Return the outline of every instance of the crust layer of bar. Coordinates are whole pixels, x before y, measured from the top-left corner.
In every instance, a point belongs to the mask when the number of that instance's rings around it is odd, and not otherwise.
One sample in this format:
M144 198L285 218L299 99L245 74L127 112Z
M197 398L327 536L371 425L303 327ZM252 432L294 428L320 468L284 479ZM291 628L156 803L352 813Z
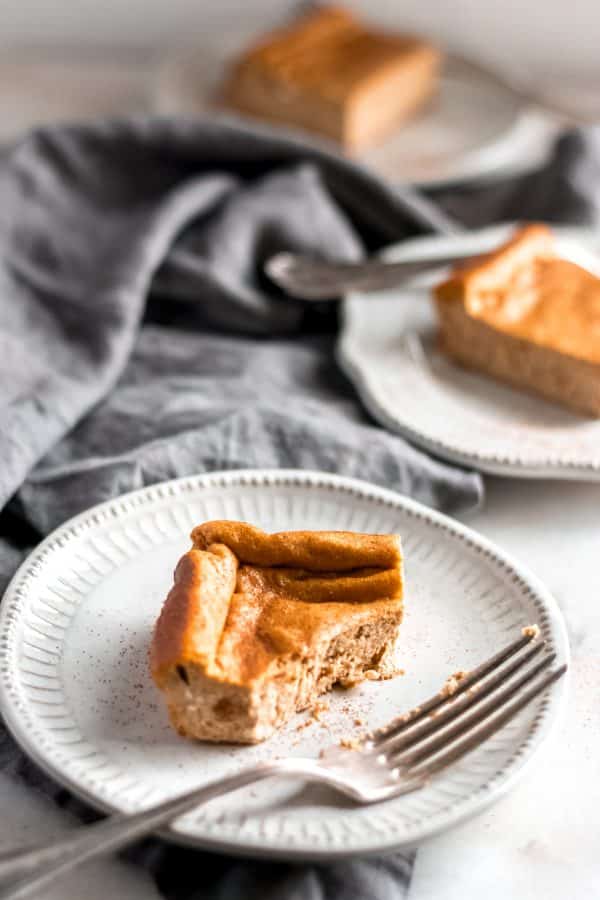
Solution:
M408 36L378 32L361 24L344 8L322 7L314 10L289 26L272 33L242 55L233 67L222 89L222 99L229 106L258 117L299 126L334 139L350 150L375 144L423 105L435 91L441 58L439 51L423 41Z
M310 707L319 695L338 683L357 683L370 669L387 678L395 671L394 651L402 615L402 558L397 535L361 535L339 532L290 532L270 535L243 522L209 522L193 530L193 548L182 557L175 571L175 582L157 622L151 647L151 667L154 680L165 696L173 726L183 735L207 740L248 742L264 740L296 711Z
M558 257L551 231L545 225L531 225L519 230L508 243L485 259L457 269L434 292L440 328L441 346L456 361L581 412L600 417L600 279L574 263Z

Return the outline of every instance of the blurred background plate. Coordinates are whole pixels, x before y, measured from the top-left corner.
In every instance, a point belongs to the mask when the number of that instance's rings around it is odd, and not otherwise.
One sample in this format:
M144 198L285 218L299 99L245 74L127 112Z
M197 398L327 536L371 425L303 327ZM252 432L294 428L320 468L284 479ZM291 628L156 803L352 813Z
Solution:
M533 169L546 159L559 128L558 118L529 103L515 91L489 74L457 57L449 57L441 76L439 94L422 114L400 127L395 135L377 147L357 156L358 161L365 163L381 176L394 182L415 184L425 187L440 187L463 181L513 175ZM182 115L201 115L215 108L217 88L229 61L243 42L230 36L226 40L174 56L159 67L153 104L159 113Z
M439 456L493 474L516 477L600 480L600 420L577 414L534 395L511 388L491 378L457 366L437 349L435 312L427 294L445 274L432 262L432 271L397 289L368 294L354 293L344 300L342 329L337 349L339 363L354 385L367 409L380 423ZM418 238L387 249L385 256L391 260L433 258L456 252L471 255L487 252L505 240L515 227L507 224L464 234ZM600 276L600 238L592 229L557 227L558 249Z

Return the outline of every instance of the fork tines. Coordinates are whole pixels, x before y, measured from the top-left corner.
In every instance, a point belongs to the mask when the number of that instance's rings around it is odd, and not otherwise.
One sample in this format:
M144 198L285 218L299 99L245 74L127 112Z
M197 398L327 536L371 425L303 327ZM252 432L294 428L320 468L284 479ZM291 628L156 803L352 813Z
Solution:
M467 673L458 673L450 678L440 692L426 702L367 736L364 749L376 753L381 762L396 767L401 775L421 782L479 746L566 672L566 664L548 672L557 655L547 652L545 642L537 639L537 631L525 629L523 635L488 660Z

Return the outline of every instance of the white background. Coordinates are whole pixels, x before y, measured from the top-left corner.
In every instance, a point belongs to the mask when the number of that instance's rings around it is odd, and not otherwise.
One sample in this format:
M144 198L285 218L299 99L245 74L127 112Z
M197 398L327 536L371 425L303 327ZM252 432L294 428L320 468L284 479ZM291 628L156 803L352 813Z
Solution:
M452 48L472 53L485 60L498 63L504 68L545 72L547 79L581 76L587 80L600 70L600 3L595 0L434 0L350 0L347 5L376 20L420 31L448 44ZM288 0L120 0L2 0L1 9L0 49L37 45L134 47L152 49L185 45L201 39L203 31L242 25L260 26L284 17L299 4Z

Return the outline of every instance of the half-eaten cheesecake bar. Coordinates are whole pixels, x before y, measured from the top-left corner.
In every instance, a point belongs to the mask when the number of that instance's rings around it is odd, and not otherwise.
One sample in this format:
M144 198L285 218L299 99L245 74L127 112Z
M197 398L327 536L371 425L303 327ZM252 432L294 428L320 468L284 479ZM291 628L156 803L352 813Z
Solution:
M269 736L296 712L311 707L319 696L336 684L351 685L367 678L390 678L396 671L395 650L403 609L402 557L399 536L309 531L269 534L246 523L216 520L199 526L192 533L193 548L180 559L175 572L175 581L157 621L151 647L151 670L155 682L165 696L172 725L182 735L203 740L255 743Z
M227 105L252 116L296 126L329 137L348 149L358 149L372 145L385 138L426 103L436 90L441 59L439 51L424 41L409 36L378 31L364 25L343 7L317 7L293 23L271 34L245 52L232 67L221 93L221 100Z
M600 417L600 279L587 270L558 255L552 233L546 226L537 224L523 227L500 249L463 267L458 267L434 291L442 349L459 363L592 416Z

